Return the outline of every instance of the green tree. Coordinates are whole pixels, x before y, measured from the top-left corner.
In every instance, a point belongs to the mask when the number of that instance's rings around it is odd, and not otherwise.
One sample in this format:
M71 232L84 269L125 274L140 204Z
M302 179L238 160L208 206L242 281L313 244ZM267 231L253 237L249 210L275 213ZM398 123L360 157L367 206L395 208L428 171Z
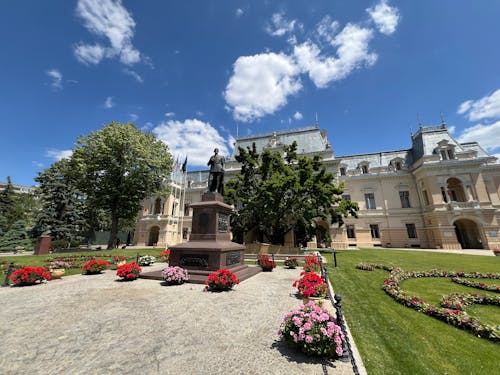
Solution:
M10 177L7 177L7 187L2 191L0 191L0 236L7 232L16 221L23 220L29 227L33 224L35 214L36 214L37 203L34 196L32 194L24 193L15 193L13 187Z
M236 205L237 211L232 217L231 223L234 237L237 241L241 242L245 233L249 231L255 231L264 240L276 244L283 244L286 234L293 230L300 236L302 240L318 233L318 221L338 222L339 215L356 213L355 203L347 203L353 210L339 211L339 205L346 205L341 197L343 191L342 186L336 186L333 182L333 174L327 173L319 156L310 157L297 155L297 145L295 141L292 145L283 147L284 157L279 153L266 150L261 154L257 153L255 144L250 148L244 149L240 147L236 159L241 165L241 173L234 179L227 182L225 189L225 198L227 203Z
M77 188L75 179L71 171L71 167L70 162L66 159L62 159L51 166L39 174L34 180L39 183L36 193L41 206L36 219L36 223L32 231L34 236L38 237L43 234L49 235L55 240L81 240L83 232L86 226L85 215L86 202L83 195Z
M127 221L135 218L140 209L143 200L163 188L163 183L169 175L172 168L172 159L167 147L163 142L159 141L151 134L144 133L136 128L133 124L122 124L113 122L100 130L79 138L71 159L72 169L79 188L86 196L89 205L103 209L110 215L111 221L110 236L108 242L108 248L113 248L121 221Z
M20 247L31 248L32 244L27 232L26 227L26 223L22 220L16 221L0 240L0 249L15 249L16 247Z

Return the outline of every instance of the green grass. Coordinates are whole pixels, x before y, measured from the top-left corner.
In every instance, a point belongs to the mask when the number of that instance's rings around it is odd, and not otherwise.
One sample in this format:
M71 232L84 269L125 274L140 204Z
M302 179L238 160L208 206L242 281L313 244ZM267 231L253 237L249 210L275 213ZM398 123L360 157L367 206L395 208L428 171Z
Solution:
M356 264L363 262L393 264L405 270L412 271L430 270L434 268L457 271L500 272L500 263L499 258L464 255L375 249L337 252L338 267L334 269L332 255L329 255L329 275L335 292L342 295L344 313L369 374L498 374L498 364L500 360L500 346L485 339L478 338L467 332L401 305L393 300L381 289L384 280L390 273L381 270L365 271L355 269ZM456 292L464 292L486 294L496 294L456 284L444 278L409 279L402 283L402 288L437 305L441 295ZM500 325L500 307L473 305L466 310L469 314L483 320L487 324ZM493 285L499 280L489 280Z
M149 255L158 256L160 252L165 249L159 248L153 249L124 249L102 250L87 251L83 252L59 253L40 255L4 256L0 257L0 262L13 262L17 265L30 266L42 266L47 267L49 263L46 259L60 257L62 256L67 257L85 255L95 256L106 255L107 258L98 257L97 259L111 260L116 255L123 255L129 257L135 257L138 253L141 255ZM67 276L81 273L81 269L77 268L78 269L67 269L64 276ZM3 282L4 274L1 274L0 282Z

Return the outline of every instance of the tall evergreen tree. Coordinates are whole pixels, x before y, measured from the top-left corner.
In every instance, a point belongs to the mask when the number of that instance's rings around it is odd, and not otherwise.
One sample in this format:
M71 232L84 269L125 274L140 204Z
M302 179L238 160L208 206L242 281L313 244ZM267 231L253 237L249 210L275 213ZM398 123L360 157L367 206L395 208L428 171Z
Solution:
M14 249L17 247L31 247L32 243L28 235L26 228L26 223L21 220L15 222L7 232L0 239L0 249Z
M241 174L227 183L225 190L226 202L237 206L237 212L232 217L231 223L234 237L241 242L244 234L249 231L255 231L264 241L283 245L286 234L293 230L301 235L302 239L316 235L318 231L317 224L320 221L338 222L340 215L354 213L357 209L356 203L345 203L341 197L343 191L342 186L336 186L333 182L333 174L327 173L319 156L310 157L297 155L297 142L291 145L283 147L283 154L266 150L261 154L257 153L255 144L246 150L240 147L236 159L241 165ZM339 210L340 203L343 207L347 205L353 210Z
M14 201L14 195L13 188L10 175L7 178L7 184L4 190L0 191L0 237L3 233L7 232L11 224L11 217L10 213L12 209Z
M81 238L85 225L84 215L85 205L84 198L77 188L70 170L70 165L68 159L63 159L55 163L49 168L39 174L35 179L39 184L37 191L41 207L39 211L33 231L34 235L38 236L44 234L50 235L54 239L58 239L77 240Z

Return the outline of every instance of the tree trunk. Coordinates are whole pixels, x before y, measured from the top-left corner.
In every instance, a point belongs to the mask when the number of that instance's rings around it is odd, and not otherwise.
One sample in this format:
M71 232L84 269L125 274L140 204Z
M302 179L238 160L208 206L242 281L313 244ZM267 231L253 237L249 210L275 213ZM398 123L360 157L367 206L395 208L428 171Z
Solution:
M107 249L112 249L115 247L118 231L118 222L119 218L117 216L115 212L113 212L111 216L112 216L112 221L111 225L110 236L108 242Z

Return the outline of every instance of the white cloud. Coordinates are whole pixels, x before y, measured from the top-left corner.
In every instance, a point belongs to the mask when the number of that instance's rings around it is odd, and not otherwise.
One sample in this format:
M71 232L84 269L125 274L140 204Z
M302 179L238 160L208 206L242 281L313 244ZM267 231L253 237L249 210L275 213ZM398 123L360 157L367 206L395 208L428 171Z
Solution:
M98 64L106 55L106 48L98 44L94 45L80 44L75 47L74 51L75 55L80 62L87 65L92 64Z
M489 96L486 96L478 100L469 100L462 103L459 107L457 111L458 114L464 114L468 112L468 119L471 121L476 121L484 119L493 118L500 118L500 89L499 88Z
M447 127L449 133L453 135L455 133L456 129L456 127L454 126L451 126Z
M369 66L373 65L377 58L377 54L369 52L369 43L373 36L372 30L348 23L338 35L331 41L331 45L337 48L337 57L320 56L321 51L317 45L311 42L306 42L294 48L294 54L301 69L304 73L307 73L316 86L322 88L327 87L330 82L340 80L346 77L355 69L364 65Z
M293 118L296 120L300 120L303 119L303 115L300 112L296 111L294 115L293 114Z
M115 106L116 105L113 100L113 97L110 96L106 98L104 103L104 107L107 109L109 109Z
M236 143L236 139L231 135L229 135L227 141L228 146L231 150L235 150L234 149Z
M123 73L124 73L134 78L137 82L142 83L144 82L143 78L136 72L132 70L125 68L124 70L123 68Z
M327 15L319 22L316 28L316 31L319 37L320 37L329 43L333 41L335 33L337 32L339 26L339 22L332 20L330 16Z
M71 157L72 155L72 150L64 150L51 149L47 150L46 156L58 161L62 159L67 159Z
M462 103L461 103L457 111L458 114L463 114L469 110L471 108L474 101L472 100L468 100Z
M276 13L272 15L270 23L265 27L266 32L273 36L282 36L287 33L291 33L294 29L297 24L297 20L288 20L284 17L284 13L280 12L281 13Z
M500 121L488 125L478 124L471 127L465 129L462 133L458 139L459 142L478 142L482 146L491 151L500 148Z
M233 73L226 87L224 95L227 104L233 111L234 118L241 121L248 122L274 112L287 103L287 97L296 93L302 88L300 80L297 76L299 71L292 58L284 54L264 53L251 56L242 56L237 59L233 67Z
M195 112L196 115L200 117L202 117L204 114L205 113L199 110Z
M244 13L244 11L240 8L238 8L235 13L235 14L237 18L243 15Z
M213 152L214 148L219 148L221 155L225 156L229 155L229 151L227 142L210 123L203 122L197 119L187 119L183 121L170 120L155 127L152 132L157 138L167 144L171 153L174 155L188 156L190 165L206 167L209 157Z
M141 54L132 44L132 39L134 35L135 21L123 5L121 0L79 0L77 6L76 13L84 22L84 26L92 33L101 38L107 38L111 46L107 47L99 43L92 45L80 43L76 46L74 52L79 61L86 64L97 64L104 58L112 58L117 57L123 64L130 65L137 63L141 61Z
M36 166L37 167L41 168L44 167L44 164L38 161L32 161L32 164Z
M131 113L129 114L130 122L135 122L139 117L138 115L134 113Z
M167 112L166 114L165 112L165 117L171 117L175 116L175 112Z
M62 74L59 70L55 69L51 69L51 70L46 71L46 74L52 79L51 86L54 90L61 90L62 88L62 79L63 75Z
M386 35L389 35L395 32L400 19L399 12L397 8L389 6L387 0L383 0L373 8L366 9L373 21L374 21L377 28L380 32Z
M497 159L496 163L500 163L500 153L498 153L490 155L493 156L497 158Z
M144 132L146 132L153 128L154 124L151 122L146 122L140 129Z

